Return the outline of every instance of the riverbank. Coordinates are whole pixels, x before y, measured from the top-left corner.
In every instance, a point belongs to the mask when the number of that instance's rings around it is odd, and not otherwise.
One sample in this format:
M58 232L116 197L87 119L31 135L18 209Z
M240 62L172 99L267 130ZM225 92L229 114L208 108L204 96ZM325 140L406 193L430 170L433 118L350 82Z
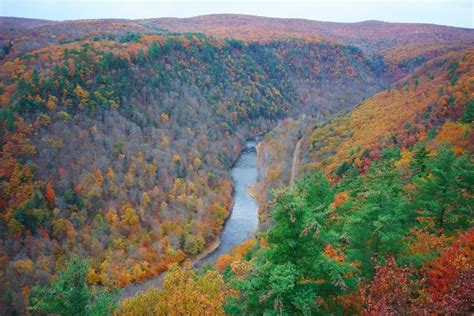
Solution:
M254 236L258 228L258 206L254 197L255 193L251 189L257 182L257 168L256 163L257 159L256 150L260 137L256 136L251 139L247 140L235 162L232 164L231 174L233 182L233 200L231 208L223 223L223 227L218 237L205 246L201 252L193 256L187 258L195 268L199 268L207 264L214 264L219 256L230 251L235 246ZM123 290L121 300L130 297L151 287L161 287L163 280L167 273L166 271L151 279L140 282L127 285Z

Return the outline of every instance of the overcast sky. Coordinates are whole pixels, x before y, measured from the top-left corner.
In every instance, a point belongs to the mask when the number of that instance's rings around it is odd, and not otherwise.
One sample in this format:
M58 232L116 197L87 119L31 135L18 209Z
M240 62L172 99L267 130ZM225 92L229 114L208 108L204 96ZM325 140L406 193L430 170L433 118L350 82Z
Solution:
M239 1L233 0L193 0L87 0L0 0L0 16L9 16L61 20L99 18L127 18L132 19L162 17L187 17L215 13L235 13L277 17L303 18L322 21L353 22L368 20L379 20L393 22L412 22L431 23L463 27L474 28L473 0L300 0L292 1L260 0L256 1L244 0Z

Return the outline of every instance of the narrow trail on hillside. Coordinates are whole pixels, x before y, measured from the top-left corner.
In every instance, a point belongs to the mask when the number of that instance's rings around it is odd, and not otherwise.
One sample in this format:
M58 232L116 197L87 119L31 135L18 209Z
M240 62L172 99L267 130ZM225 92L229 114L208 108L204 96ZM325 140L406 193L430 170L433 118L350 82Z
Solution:
M290 176L289 185L292 185L297 175L297 173L299 165L299 159L300 155L302 138L300 138L297 143L293 153L293 157L291 171Z

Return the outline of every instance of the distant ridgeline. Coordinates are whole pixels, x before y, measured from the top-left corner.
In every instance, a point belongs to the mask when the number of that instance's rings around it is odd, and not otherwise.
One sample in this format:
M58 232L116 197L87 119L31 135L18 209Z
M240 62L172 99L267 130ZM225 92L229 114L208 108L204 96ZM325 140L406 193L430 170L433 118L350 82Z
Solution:
M0 30L4 39L1 53L0 88L0 314L25 313L28 305L34 306L39 292L33 285L47 285L64 268L64 262L72 257L87 259L87 266L76 262L78 271L83 271L88 286L101 286L111 289L158 275L172 264L199 253L218 236L232 203L232 184L228 170L238 156L245 139L279 124L287 124L269 135L287 144L279 152L267 147L269 159L265 168L291 158L293 140L302 137L301 175L317 166L336 184L351 174L368 174L373 163L382 159L387 148L397 147L398 152L390 156L403 177L412 177L408 167L421 141L430 155L447 141L458 156L472 151L473 51L466 48L474 42L473 31L439 26L424 27L427 39L417 33L419 25L404 25L404 29L415 31L398 35L392 24L379 24L386 38L373 39L374 34L343 33L338 27L358 29L360 25L335 24L331 32L329 25L292 24L296 31L290 32L277 20L233 16L238 21L243 18L247 26L233 36L227 16L210 16L208 21L200 17L176 22L172 19L136 20L102 20L57 22L0 17ZM319 121L342 110L351 109L362 102L354 111L323 126L305 123L289 124L283 120L304 114ZM258 200L269 201L271 188L281 186L283 171L267 175ZM269 35L257 31L262 22L279 27ZM451 40L431 36L435 30L451 36ZM221 19L222 30L213 26ZM194 30L208 34L184 33Z

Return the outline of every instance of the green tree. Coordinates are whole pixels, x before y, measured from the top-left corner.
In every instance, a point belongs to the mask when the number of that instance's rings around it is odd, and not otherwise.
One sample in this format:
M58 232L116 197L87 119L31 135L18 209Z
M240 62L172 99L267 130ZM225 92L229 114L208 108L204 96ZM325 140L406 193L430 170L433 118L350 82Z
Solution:
M62 315L106 315L111 314L116 304L116 293L106 291L102 289L91 289L86 282L87 272L89 266L88 262L75 257L65 263L66 269L59 272L58 279L53 281L50 285L45 287L37 286L33 287L30 297L30 308L33 312L57 314Z
M466 123L470 123L474 121L474 99L472 99L467 105L465 110L461 119L461 122Z
M348 234L349 240L348 254L352 261L360 262L363 275L368 276L372 275L376 264L384 261L388 254L395 256L403 250L401 244L405 233L410 227L409 214L405 211L406 201L402 194L402 186L392 162L397 159L393 157L374 163L368 176L364 180L362 189L356 198L356 202L352 211L348 216L343 229Z
M38 226L43 225L47 222L50 216L50 212L45 211L46 203L43 196L39 190L35 190L32 198L28 200L22 205L16 209L15 214L15 219L25 227L35 234L37 232Z
M227 313L274 314L303 314L307 315L321 312L325 309L316 302L318 297L328 302L354 284L347 274L351 269L348 264L339 262L327 256L324 251L326 245L331 244L336 246L341 236L328 228L330 210L329 206L333 199L333 192L327 180L317 171L296 182L294 187L275 192L275 205L272 210L274 224L267 232L268 247L258 252L256 260L256 271L247 280L233 284L242 292L242 297L236 302L231 302L226 309Z
M335 173L337 176L341 176L351 168L351 164L350 164L345 161L343 161L343 163L339 166L335 172Z
M155 58L157 58L160 52L160 49L157 43L158 42L152 42L148 51L148 57L152 59Z
M431 158L427 163L427 176L416 181L417 190L414 195L413 205L415 209L421 211L422 215L433 218L437 229L451 231L455 229L469 227L473 225L474 205L474 201L472 197L474 193L474 166L472 162L472 154L466 154L458 158L450 148L444 146L439 149L437 155Z
M409 165L411 170L412 170L413 176L415 176L424 175L426 171L426 162L428 154L428 151L423 143L417 143L414 147L413 155L412 160L411 160Z

